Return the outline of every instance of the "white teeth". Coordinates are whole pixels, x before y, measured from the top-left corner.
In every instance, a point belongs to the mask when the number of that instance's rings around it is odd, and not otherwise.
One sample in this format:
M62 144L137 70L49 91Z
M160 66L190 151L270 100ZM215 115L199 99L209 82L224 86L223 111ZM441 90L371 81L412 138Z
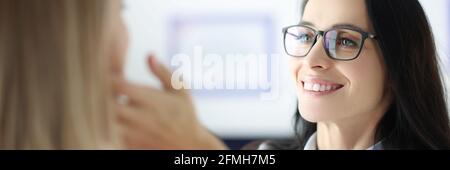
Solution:
M336 85L324 85L313 83L308 82L304 82L304 89L308 91L322 92L334 90L338 88L338 86Z
M321 85L320 88L321 93L322 92L325 91L326 85Z
M311 83L305 82L304 85L304 89L307 90L313 90L313 84Z
M313 88L313 92L314 91L318 92L320 89L320 84L314 84Z

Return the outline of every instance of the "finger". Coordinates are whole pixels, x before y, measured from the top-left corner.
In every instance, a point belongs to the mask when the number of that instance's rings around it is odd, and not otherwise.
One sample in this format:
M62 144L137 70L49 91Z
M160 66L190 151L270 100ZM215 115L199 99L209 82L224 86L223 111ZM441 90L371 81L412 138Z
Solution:
M166 114L160 114L164 112L157 111L157 107L145 108L145 111L139 109L133 106L121 105L117 104L116 107L117 115L117 119L118 123L130 126L130 127L139 129L146 132L150 133L159 132L158 129L164 128L166 127L170 117Z
M155 56L154 55L150 55L148 58L147 64L152 72L161 82L163 86L166 90L172 90L171 81L171 72L168 70L157 61Z
M120 141L125 148L128 149L155 149L153 146L156 141L158 138L151 135L140 132L139 129L133 128L131 128L127 125L120 124L118 125Z
M165 90L175 93L185 95L187 94L186 90L182 89L177 89L173 88L171 80L172 72L166 67L157 61L156 57L154 55L150 55L148 59L148 65L150 69L158 78L161 82Z
M123 144L129 149L156 149L160 148L167 143L161 141L164 137L161 133L166 132L154 121L159 119L148 116L132 107L122 106L118 106L118 123L117 123L122 144Z
M167 138L164 135L144 132L142 131L124 126L119 125L120 139L121 139L122 145L128 149L144 149L167 150L179 150L186 149L173 142L173 139Z
M157 105L161 102L169 100L170 96L164 92L160 90L151 87L129 83L125 82L126 81L116 80L115 85L116 97L125 96L127 97L129 103L127 104L138 106L144 106Z
M153 125L155 125L151 122L158 118L154 115L149 113L145 113L138 109L134 107L125 105L121 105L117 104L115 108L116 108L117 116L117 120L119 124L123 124L129 126L133 128L137 128L141 129L152 128Z

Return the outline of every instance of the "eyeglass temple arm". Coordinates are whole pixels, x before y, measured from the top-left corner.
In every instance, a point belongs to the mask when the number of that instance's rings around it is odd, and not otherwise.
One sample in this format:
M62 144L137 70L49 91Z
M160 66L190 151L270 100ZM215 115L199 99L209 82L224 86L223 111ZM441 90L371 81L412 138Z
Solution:
M288 28L283 28L282 31L283 35L285 33L293 36L297 38L300 38L298 36L287 31Z
M300 37L296 35L285 31L285 33L290 35L296 38L297 39L301 38Z

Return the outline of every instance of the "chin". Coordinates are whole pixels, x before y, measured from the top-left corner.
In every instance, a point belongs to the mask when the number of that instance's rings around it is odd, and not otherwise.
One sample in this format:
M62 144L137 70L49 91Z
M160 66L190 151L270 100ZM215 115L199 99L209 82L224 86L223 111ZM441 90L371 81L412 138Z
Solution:
M314 109L304 108L302 109L299 107L300 116L307 121L313 123L324 122L329 121L334 119L336 115L333 114L333 111L329 111L321 109Z
M303 113L300 110L300 116L305 120L312 123L317 123L323 121L323 119L319 116L317 116L313 114Z

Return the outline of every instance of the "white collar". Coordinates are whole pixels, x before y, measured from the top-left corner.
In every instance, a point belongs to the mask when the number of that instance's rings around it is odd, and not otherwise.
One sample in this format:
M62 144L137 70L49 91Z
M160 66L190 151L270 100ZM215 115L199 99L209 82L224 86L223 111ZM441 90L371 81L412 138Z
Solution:
M315 132L315 133L311 135L311 136L308 140L304 148L304 150L317 150L317 132ZM372 146L366 149L367 150L381 150L383 149L382 145L382 141L379 142Z
M304 150L317 150L317 132L315 132L315 133L311 135L311 136L308 140L304 148Z

